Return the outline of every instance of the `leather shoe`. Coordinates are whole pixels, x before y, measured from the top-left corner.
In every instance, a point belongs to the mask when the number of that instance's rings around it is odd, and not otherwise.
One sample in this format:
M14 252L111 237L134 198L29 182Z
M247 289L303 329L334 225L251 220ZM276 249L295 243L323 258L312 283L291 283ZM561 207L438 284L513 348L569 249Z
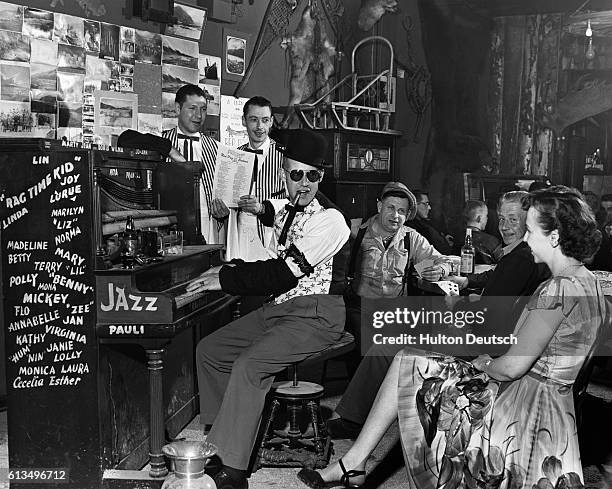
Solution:
M217 489L248 489L248 482L246 477L242 477L238 479L233 477L222 468L213 478Z
M327 430L332 439L356 439L361 431L363 425L341 418L335 418L337 419L328 420L326 424Z

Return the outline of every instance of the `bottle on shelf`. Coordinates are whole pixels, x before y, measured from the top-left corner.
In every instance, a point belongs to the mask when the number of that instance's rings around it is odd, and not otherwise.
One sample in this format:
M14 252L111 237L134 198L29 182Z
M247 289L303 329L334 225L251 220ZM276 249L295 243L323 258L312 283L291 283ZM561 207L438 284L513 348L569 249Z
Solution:
M475 251L474 247L472 243L472 229L467 227L466 231L465 242L461 249L461 253L460 274L463 276L474 273L474 265Z
M137 234L132 216L128 216L127 219L125 231L123 237L122 264L123 268L133 268L136 259L138 247L138 234Z

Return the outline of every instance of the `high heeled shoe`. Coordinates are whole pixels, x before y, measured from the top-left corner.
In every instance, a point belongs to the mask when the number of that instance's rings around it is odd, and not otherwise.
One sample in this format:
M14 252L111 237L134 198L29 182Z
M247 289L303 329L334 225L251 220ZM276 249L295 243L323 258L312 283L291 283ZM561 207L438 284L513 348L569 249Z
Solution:
M352 488L361 488L365 480L365 476L366 472L361 470L351 470L347 471L341 458L338 462L343 474L339 481L325 482L322 478L319 472L311 469L303 469L296 475L300 480L309 487L313 489L324 489L337 487ZM360 483L351 483L350 478L360 478L363 477Z

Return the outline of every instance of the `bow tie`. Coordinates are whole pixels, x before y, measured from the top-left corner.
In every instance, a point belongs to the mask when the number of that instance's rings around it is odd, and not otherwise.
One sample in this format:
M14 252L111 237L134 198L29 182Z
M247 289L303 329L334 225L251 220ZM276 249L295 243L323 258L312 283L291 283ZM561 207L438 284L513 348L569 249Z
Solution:
M196 141L199 141L200 138L197 136L190 136L183 134L178 134L178 138L181 139Z
M261 149L256 149L248 148L248 147L244 149L244 151L252 153L257 154L263 155L263 150Z

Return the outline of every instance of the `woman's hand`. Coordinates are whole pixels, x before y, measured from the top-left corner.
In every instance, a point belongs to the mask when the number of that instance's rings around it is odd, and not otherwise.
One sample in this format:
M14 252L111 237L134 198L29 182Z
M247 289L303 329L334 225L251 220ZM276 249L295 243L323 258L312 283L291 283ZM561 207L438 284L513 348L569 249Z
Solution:
M472 364L476 369L484 372L486 367L491 363L493 359L487 354L483 354L485 355L481 355L475 359L471 362Z

